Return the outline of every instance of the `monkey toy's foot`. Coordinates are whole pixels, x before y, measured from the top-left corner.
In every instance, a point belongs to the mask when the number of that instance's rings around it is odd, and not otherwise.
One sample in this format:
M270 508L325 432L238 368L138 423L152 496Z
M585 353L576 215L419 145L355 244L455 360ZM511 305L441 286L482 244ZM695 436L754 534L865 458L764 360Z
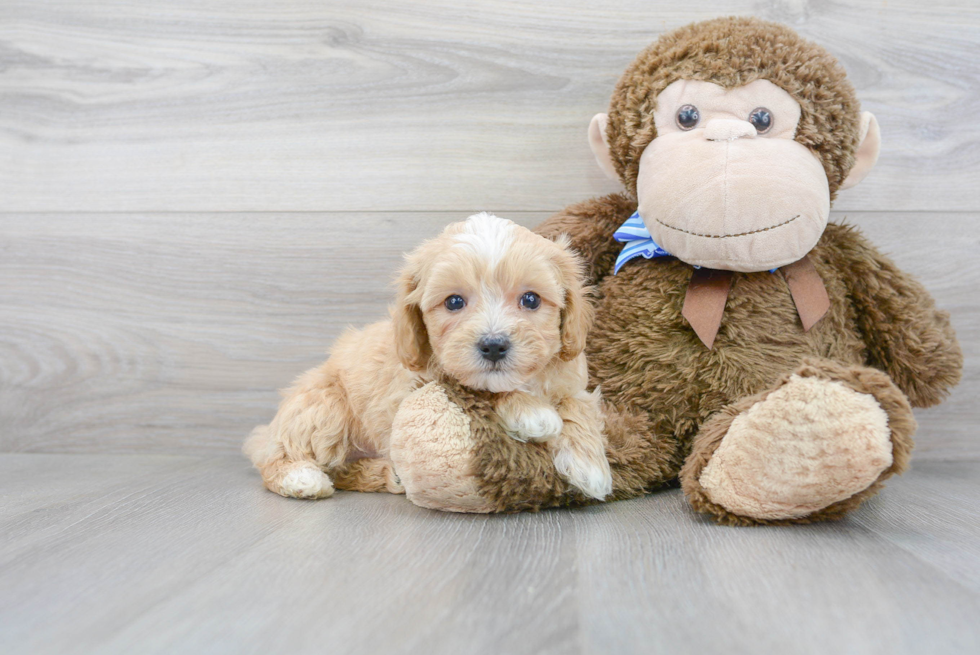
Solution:
M915 424L908 401L884 372L822 360L808 360L772 389L735 403L708 420L701 428L681 474L682 487L696 510L713 514L718 521L733 524L804 522L841 517L877 491L884 479L907 468Z

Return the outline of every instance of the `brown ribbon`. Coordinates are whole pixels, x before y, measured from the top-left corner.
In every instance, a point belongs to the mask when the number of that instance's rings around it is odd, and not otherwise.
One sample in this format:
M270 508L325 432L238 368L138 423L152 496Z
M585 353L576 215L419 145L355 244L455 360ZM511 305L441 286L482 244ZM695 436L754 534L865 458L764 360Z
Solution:
M687 319L702 342L711 349L720 326L734 272L701 267L694 269L687 290L682 311L682 315Z
M718 333L733 278L734 272L703 268L693 270L683 305L682 314L689 322L701 341L710 349ZM787 282L805 333L821 319L829 309L830 301L824 284L809 257L805 256L800 260L779 269Z

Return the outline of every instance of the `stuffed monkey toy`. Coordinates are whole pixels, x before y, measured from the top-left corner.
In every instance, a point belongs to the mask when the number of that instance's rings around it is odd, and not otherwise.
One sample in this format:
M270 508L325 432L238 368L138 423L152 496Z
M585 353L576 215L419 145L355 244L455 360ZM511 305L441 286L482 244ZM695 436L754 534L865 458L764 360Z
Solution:
M544 222L536 231L552 239L564 234L587 262L590 284L595 286L596 320L587 342L591 384L601 389L615 499L634 497L678 481L693 508L729 525L792 523L839 518L878 491L884 480L908 467L916 425L911 408L937 405L960 378L963 358L946 312L938 310L925 288L875 249L854 227L828 222L831 202L839 191L857 184L877 162L880 137L875 117L862 111L842 68L829 53L783 26L750 18L724 18L690 25L663 35L636 58L617 83L608 112L592 119L588 139L601 169L624 185L625 192L576 203ZM544 445L515 442L495 422L488 401L477 392L446 381L430 383L410 396L399 409L392 435L391 459L411 501L427 507L451 511L502 512L587 503L557 475Z

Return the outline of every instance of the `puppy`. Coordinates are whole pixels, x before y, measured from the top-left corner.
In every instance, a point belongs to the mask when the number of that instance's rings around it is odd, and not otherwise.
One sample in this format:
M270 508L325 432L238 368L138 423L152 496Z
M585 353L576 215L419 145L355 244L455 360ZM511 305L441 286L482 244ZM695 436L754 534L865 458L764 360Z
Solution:
M255 429L243 448L260 472L267 488L286 497L311 498L329 497L335 489L404 492L388 458L388 443L395 413L405 396L442 373L469 387L493 392L498 420L510 436L521 441L547 441L558 472L585 494L601 500L612 492L611 474L606 455L598 392L587 393L588 370L583 349L592 318L592 307L584 293L582 265L564 241L553 242L507 220L483 212L446 228L440 236L421 245L406 258L390 320L341 335L326 363L303 374L286 392L272 423Z

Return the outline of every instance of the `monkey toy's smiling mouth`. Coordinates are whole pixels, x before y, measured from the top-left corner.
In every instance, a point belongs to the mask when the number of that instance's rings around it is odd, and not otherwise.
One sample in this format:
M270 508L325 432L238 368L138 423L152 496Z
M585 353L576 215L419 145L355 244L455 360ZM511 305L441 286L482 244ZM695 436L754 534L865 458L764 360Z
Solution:
M779 212L749 212L733 215L709 210L702 213L703 205L692 207L677 207L681 211L671 212L669 222L655 216L643 221L656 243L681 261L695 266L745 272L767 271L798 261L816 245L826 225L829 213L818 207L806 207L805 211L789 212L790 207L775 207Z
M784 221L768 226L731 234L714 234L702 233L674 226L667 223L658 218L654 218L655 221L666 228L684 233L691 236L718 239L740 237L747 236L775 229L789 224L800 218L798 214Z

